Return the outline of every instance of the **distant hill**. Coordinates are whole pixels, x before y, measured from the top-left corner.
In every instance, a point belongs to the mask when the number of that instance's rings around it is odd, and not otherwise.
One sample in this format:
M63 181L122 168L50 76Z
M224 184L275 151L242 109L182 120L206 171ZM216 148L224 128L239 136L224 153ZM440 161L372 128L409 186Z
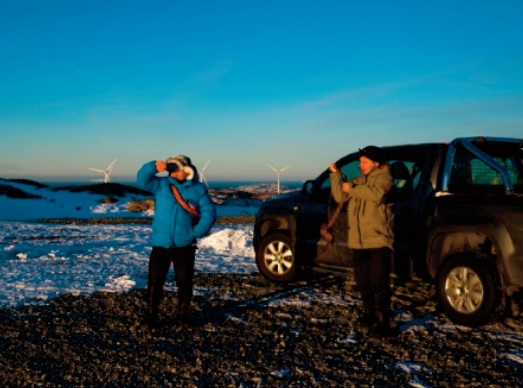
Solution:
M0 181L4 181L11 182L19 183L33 186L37 188L44 188L49 186L39 182L27 179L6 179L0 178Z
M48 189L55 192L64 191L68 191L74 193L82 193L82 192L110 197L125 197L131 195L146 196L150 196L151 193L132 186L115 183L103 183L84 185L76 185L52 187L38 182L26 179L8 179L0 178L0 196L5 196L9 198L20 199L38 199L43 198L39 195L25 190L32 191L37 191L41 189ZM27 186L32 187L33 190L29 189Z
M0 221L38 220L51 219L86 219L91 218L102 219L133 218L150 218L154 211L154 195L135 186L116 183L96 183L83 185L76 183L55 186L51 184L46 185L23 179L0 179ZM213 202L217 205L217 212L219 216L253 216L268 193L251 193L244 191L232 189L222 189L217 191L209 188L209 193Z
M152 194L147 191L131 186L117 183L97 183L99 184L82 185L78 186L78 185L63 186L57 187L52 188L53 191L61 191L65 190L76 193L81 192L89 192L87 193L102 195L114 197L124 197L130 195L140 195L147 196Z
M0 183L0 196L5 196L9 198L18 199L39 199L43 197L33 194L31 194L7 184ZM2 181L0 178L0 182Z
M45 189L55 192L87 193L97 195L113 198L120 198L134 196L152 197L154 195L148 191L140 189L134 186L117 183L100 183L81 185L74 184L70 185L51 186L35 181L27 179L8 179L0 178L0 196L17 199L42 199L38 191ZM274 184L254 184L241 186L234 188L209 189L209 193L213 199L215 203L220 204L226 202L226 198L242 199L246 200L253 199L263 200L276 195L277 186ZM282 185L282 192L288 191L287 187Z

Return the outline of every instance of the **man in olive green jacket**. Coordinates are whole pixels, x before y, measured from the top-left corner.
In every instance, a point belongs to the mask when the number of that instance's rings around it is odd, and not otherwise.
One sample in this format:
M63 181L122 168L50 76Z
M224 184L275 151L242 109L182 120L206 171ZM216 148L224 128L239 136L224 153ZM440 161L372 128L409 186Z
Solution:
M336 201L340 202L344 195L348 195L348 246L354 252L354 269L357 286L362 295L363 313L359 320L361 324L368 326L378 335L386 335L390 333L390 300L391 296L390 283L390 263L394 240L393 226L394 222L393 204L389 198L389 194L393 187L393 180L386 162L385 155L379 147L369 146L360 151L360 165L361 175L352 179L348 182L344 182L340 171L334 163L330 165L331 192Z

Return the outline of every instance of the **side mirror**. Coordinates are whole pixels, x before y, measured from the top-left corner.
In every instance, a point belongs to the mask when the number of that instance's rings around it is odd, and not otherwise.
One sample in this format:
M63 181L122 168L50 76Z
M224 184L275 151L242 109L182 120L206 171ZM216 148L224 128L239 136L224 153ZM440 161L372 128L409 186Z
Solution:
M317 190L316 191L316 186L314 181L312 180L307 180L303 185L302 189L302 193L310 197L314 196Z

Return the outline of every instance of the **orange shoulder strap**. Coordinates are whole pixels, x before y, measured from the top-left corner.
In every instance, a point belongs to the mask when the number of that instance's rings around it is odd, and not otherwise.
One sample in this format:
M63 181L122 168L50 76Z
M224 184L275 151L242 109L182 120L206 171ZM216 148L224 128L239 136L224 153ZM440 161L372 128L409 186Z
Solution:
M173 194L176 199L183 209L193 216L198 217L199 215L198 211L197 210L194 206L189 205L181 196L179 192L175 186L171 184L170 186Z

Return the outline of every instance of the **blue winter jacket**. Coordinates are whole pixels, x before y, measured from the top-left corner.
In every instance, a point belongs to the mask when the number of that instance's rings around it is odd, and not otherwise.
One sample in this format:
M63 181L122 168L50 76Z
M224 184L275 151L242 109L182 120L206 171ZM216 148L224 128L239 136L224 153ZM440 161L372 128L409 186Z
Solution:
M142 166L137 175L137 180L140 187L155 194L155 214L152 225L152 245L165 248L178 247L184 247L195 243L196 239L205 236L210 230L216 219L216 213L215 206L208 194L207 187L203 184L197 181L197 173L191 181L180 182L173 178L157 176L156 161L151 161ZM198 223L193 226L192 216L179 205L171 190L171 184L176 186L182 198L188 203L193 205L199 210L200 218Z

